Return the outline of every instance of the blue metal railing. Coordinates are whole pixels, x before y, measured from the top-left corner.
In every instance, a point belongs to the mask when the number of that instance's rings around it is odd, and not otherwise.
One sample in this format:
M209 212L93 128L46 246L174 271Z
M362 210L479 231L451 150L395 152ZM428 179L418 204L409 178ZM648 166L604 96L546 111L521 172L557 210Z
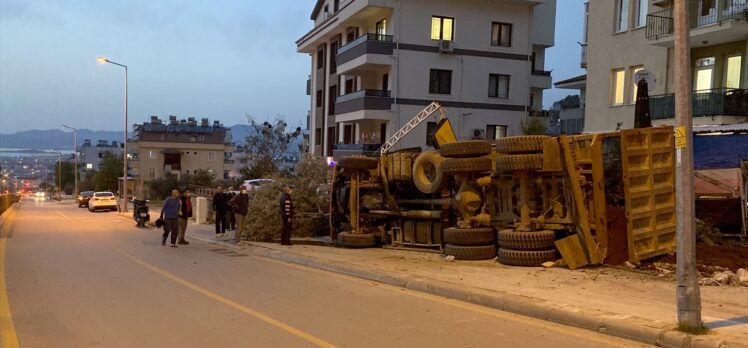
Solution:
M748 90L742 89L722 88L697 91L692 93L692 113L693 117L719 116L748 116ZM675 114L675 94L658 95L650 96L650 110L652 119L665 119L674 118Z

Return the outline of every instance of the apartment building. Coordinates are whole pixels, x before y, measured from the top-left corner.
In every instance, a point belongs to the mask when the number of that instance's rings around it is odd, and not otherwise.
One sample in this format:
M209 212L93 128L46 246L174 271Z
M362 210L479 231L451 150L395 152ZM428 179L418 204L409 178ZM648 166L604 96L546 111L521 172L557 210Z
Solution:
M113 141L111 143L105 140L98 140L96 144L93 144L90 139L85 139L83 144L77 148L79 159L79 170L83 171L90 170L97 170L101 169L101 163L104 157L108 153L110 153L121 157L123 152L123 146L121 142Z
M176 116L170 116L167 124L156 116L151 116L150 122L134 125L134 137L132 141L133 154L131 162L132 174L138 180L137 186L142 188L142 183L153 179L171 175L178 177L195 174L199 169L206 169L213 172L218 179L228 178L229 173L234 166L233 155L234 148L232 141L230 129L225 127L217 120L210 124L208 118L203 118L199 124L194 117L178 120Z
M590 1L586 32L588 43L586 50L587 75L585 131L603 131L633 127L636 90L635 72L646 68L655 78L655 83L649 86L650 108L654 124L672 124L674 116L674 29L672 0L612 0L608 1ZM739 123L748 121L748 80L745 55L748 50L748 0L687 0L689 12L693 101L693 120L695 126Z
M477 133L488 139L521 134L521 124L531 112L541 110L543 90L551 87L551 73L545 70L545 51L554 45L555 16L556 0L472 0L458 1L440 0L317 0L311 15L315 26L296 42L298 52L310 54L311 72L307 85L310 102L310 153L321 156L330 156L338 144L361 144L377 147L428 104L436 100L447 108L447 114L459 138L471 138ZM435 127L437 119L422 124L397 146L402 148L431 145L426 134Z

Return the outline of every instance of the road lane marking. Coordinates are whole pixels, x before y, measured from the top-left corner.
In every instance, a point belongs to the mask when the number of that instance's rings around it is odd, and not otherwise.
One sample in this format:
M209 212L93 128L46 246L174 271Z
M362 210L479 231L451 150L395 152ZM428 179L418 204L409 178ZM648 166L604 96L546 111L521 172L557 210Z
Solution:
M118 250L119 252L133 261L150 270L181 285L204 295L226 305L258 319L298 337L303 339L319 347L336 347L335 345L314 336L259 312L223 297L218 294L190 282L146 262L124 251Z
M12 315L7 294L6 278L5 273L5 252L7 239L2 238L0 241L0 347L9 348L16 348L20 346L13 322Z
M68 216L65 214L64 214L58 210L55 211L61 216L68 220L68 221L74 225L77 225L77 222L76 222Z
M571 327L577 330L570 330L569 326L558 323L525 316L520 314L474 304L431 294L356 277L315 268L273 259L265 258L260 256L252 255L253 259L274 263L309 272L310 271L348 280L363 285L374 286L385 289L389 291L414 297L425 300L459 308L464 310L478 313L493 317L502 320L510 321L547 329L572 336L581 338L611 346L621 347L644 346L638 342L615 336L611 336L600 333L596 331ZM624 342L615 342L619 340Z

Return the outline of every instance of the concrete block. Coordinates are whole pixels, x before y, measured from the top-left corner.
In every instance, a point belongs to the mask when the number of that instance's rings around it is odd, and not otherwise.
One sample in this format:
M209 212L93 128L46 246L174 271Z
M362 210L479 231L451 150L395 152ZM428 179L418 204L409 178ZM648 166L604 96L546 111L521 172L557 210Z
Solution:
M208 201L205 197L196 197L195 204L195 209L194 214L196 221L196 223L201 224L206 224L209 212Z

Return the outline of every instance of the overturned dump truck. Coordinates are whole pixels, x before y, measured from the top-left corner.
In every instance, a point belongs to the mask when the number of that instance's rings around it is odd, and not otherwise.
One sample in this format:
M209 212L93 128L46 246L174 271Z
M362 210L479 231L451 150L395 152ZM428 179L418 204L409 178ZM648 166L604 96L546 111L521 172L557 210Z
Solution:
M635 262L674 251L676 220L673 127L634 129L608 133L553 137L532 135L501 138L492 143L482 140L457 141L442 107L436 103L432 103L389 139L375 157L353 156L341 158L334 167L330 211L331 237L344 247L367 247L382 246L433 248L461 260L480 260L497 258L500 263L518 266L535 266L562 258L571 269L601 263L615 254L619 260ZM390 153L389 149L424 120L433 117L440 118L434 137L436 150L404 149ZM613 217L615 224L608 220L610 211L620 211Z

